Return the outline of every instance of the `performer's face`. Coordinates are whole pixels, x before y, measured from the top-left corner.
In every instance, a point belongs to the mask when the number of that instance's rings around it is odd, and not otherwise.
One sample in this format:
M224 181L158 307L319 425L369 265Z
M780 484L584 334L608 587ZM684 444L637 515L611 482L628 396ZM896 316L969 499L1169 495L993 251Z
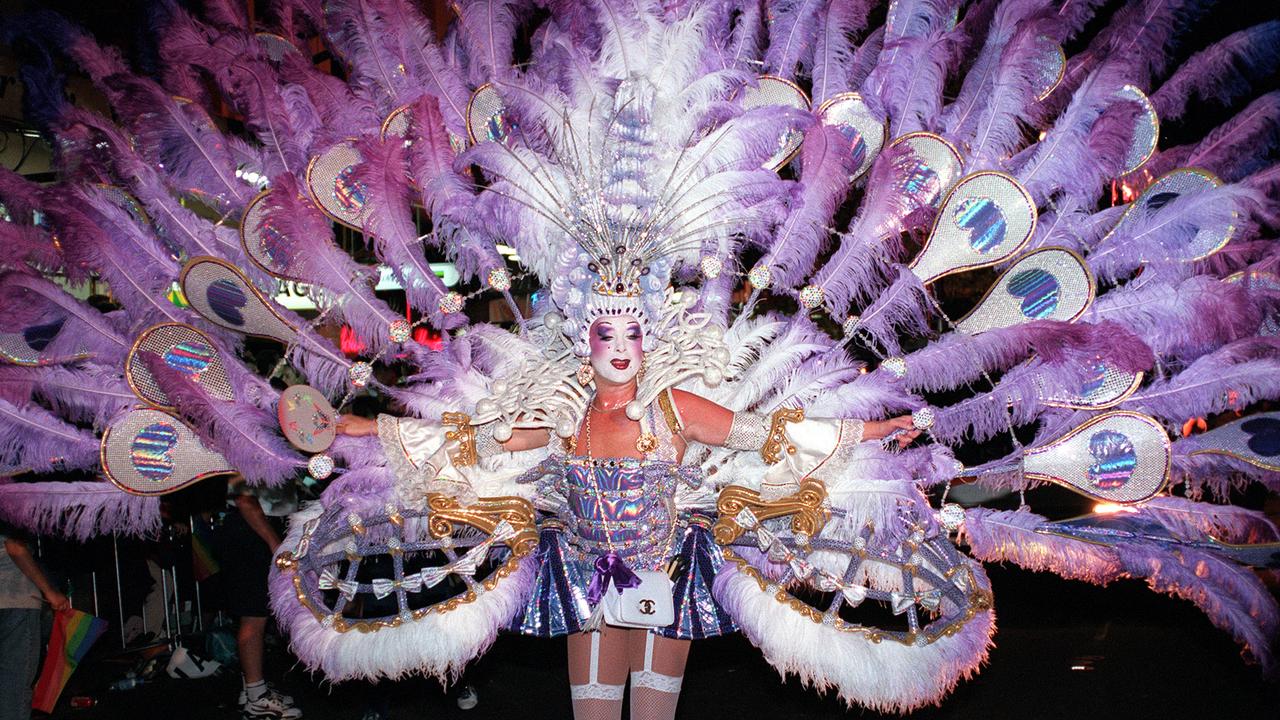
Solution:
M613 384L624 384L632 380L640 370L643 359L642 342L642 330L638 321L631 315L601 316L590 326L589 333L590 363L598 378Z

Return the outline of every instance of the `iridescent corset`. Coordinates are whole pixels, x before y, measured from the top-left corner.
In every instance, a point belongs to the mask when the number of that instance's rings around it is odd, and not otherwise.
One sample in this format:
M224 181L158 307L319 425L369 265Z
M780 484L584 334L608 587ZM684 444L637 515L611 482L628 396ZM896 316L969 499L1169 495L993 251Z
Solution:
M564 471L558 477L556 488L566 501L566 517L561 518L570 529L569 540L575 550L591 560L612 550L616 552L634 569L658 569L674 551L677 531L674 497L677 483L685 479L690 468L682 468L670 462L633 459L596 460L574 457L564 459Z

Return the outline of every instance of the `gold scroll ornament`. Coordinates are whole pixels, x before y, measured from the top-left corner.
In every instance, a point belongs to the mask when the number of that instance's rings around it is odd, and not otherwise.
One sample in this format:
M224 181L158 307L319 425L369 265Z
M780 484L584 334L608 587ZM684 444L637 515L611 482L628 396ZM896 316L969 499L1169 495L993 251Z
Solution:
M537 530L534 521L534 509L529 501L518 497L501 497L481 498L464 506L458 499L440 494L430 494L427 499L428 515L428 531L431 537L438 539L451 535L454 523L461 523L479 529L487 534L492 534L504 519L517 533L506 542L516 557L522 557L536 547L538 540Z
M728 546L743 535L747 529L738 524L736 517L742 509L749 508L761 522L778 517L792 516L791 525L793 532L806 534L810 537L816 537L830 518L830 510L826 503L827 492L822 481L812 478L806 478L800 482L799 489L796 493L771 501L761 500L759 492L745 487L732 485L726 487L720 492L717 507L719 518L712 529L713 537L718 544Z

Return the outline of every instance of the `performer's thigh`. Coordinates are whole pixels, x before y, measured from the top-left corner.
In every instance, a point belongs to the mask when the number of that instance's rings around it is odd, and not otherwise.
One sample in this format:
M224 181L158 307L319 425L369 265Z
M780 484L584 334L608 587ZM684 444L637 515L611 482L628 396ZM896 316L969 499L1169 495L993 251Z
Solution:
M653 644L650 666L646 668L647 640L648 631L637 629L629 630L628 649L631 670L636 671L647 670L676 678L683 676L691 641L666 638L653 633Z
M626 682L628 670L627 630L605 625L599 633L599 644L597 657L595 682L610 685L622 685ZM592 633L576 633L568 636L568 657L570 684L580 685L592 682Z

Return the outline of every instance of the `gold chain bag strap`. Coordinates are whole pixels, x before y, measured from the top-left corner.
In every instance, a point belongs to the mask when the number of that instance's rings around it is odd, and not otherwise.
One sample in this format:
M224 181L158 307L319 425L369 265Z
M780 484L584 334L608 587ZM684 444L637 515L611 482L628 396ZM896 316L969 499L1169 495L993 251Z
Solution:
M650 629L668 626L675 622L673 591L673 583L668 573L661 570L627 570L639 578L639 585L619 589L617 582L609 582L593 615L583 629L595 629L602 618L606 624L619 627ZM588 408L584 434L591 481L597 497L601 497L600 486L595 474L595 469L591 452L591 416L592 408ZM622 564L606 528L605 539L610 551L608 557L597 559L597 571L602 573L601 562ZM646 426L642 425L642 437L648 434ZM648 426L652 427L652 406Z

